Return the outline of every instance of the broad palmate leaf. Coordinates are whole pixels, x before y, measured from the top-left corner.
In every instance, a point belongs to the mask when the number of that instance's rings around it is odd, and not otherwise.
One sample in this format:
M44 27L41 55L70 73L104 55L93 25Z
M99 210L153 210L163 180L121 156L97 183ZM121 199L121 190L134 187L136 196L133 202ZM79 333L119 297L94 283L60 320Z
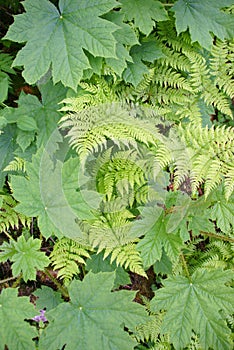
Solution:
M38 224L42 234L47 238L54 234L58 236L66 236L70 238L82 238L82 233L76 220L92 217L90 210L94 204L96 192L88 191L78 191L79 187L79 162L78 158L70 159L64 163L62 160L56 159L55 154L53 160L50 158L54 155L49 153L49 148L43 152L40 149L37 154L33 156L32 162L26 162L26 169L28 178L12 175L11 180L14 196L19 203L16 207L17 211L28 216L38 217ZM56 147L56 142L52 143L51 147Z
M162 325L162 332L170 333L170 338L176 349L181 349L190 343L193 330L198 334L201 345L204 350L212 349L225 350L231 349L230 336L230 331L224 319L226 315L233 313L234 309L234 292L232 288L224 285L233 278L232 272L219 270L214 271L198 270L190 277L178 276L169 277L164 283L165 287L155 292L155 296L152 300L152 310L158 310L162 309L167 310Z
M34 142L36 136L36 142L38 149L42 144L44 145L48 140L53 131L56 129L58 121L61 115L58 111L59 107L58 103L66 96L67 89L61 84L53 85L52 80L39 87L41 98L40 102L37 96L21 94L18 101L18 107L14 108L8 107L4 109L2 113L9 124L17 124L18 129L17 132L16 142L19 144L23 151L29 146L31 142Z
M71 301L68 303L63 303L58 306L47 314L49 325L43 332L39 344L39 350L50 350L61 349L66 343L66 350L102 349L109 350L130 350L134 348L135 342L124 330L124 326L131 330L145 319L146 314L143 307L136 303L132 302L135 293L126 291L111 292L115 277L115 273L108 273L104 272L96 274L91 273L87 274L82 282L77 280L73 281L68 288Z
M148 36L152 30L155 25L155 21L163 21L168 19L168 15L166 11L161 2L153 0L121 0L122 8L127 20L132 21L130 20L134 19L135 26L139 28L141 32Z
M24 66L24 71L23 75L26 81L31 84L39 80L49 69L52 65L52 74L54 83L60 81L65 85L76 89L78 83L82 77L85 69L90 68L89 60L85 54L84 49L91 53L94 56L99 56L109 58L116 58L116 41L112 33L119 27L114 24L100 17L109 11L118 4L115 0L94 0L90 1L84 0L75 1L71 0L60 0L57 8L49 0L27 0L22 3L26 12L15 17L15 21L11 26L5 38L6 39L18 42L28 42L18 53L13 66Z
M3 243L0 247L1 250L0 255L0 261L5 261L9 258L13 262L12 267L12 272L13 276L18 276L22 271L22 276L25 282L29 280L36 280L36 270L43 270L50 262L49 258L44 253L40 251L41 243L40 239L34 239L31 237L26 241L23 235L18 238L17 242L13 241L9 243Z
M216 1L206 0L199 1L197 0L178 0L172 8L175 13L176 21L176 27L178 34L189 29L191 35L192 41L197 41L203 46L210 50L213 40L211 33L212 32L219 38L223 40L226 38L232 38L234 33L234 19L233 15L227 14L221 11L221 7L222 8L233 5L233 0L214 0Z
M29 325L28 323L23 320L33 318L36 312L33 305L29 301L28 297L17 297L17 289L8 288L2 290L0 297L0 325L1 323L0 332L0 350L4 350L6 345L9 350L19 350L34 349L35 347L34 343L31 339L37 336L36 330Z
M138 220L134 223L132 231L146 236L140 240L140 241L137 245L138 250L141 252L141 257L143 261L143 265L147 268L154 264L156 261L160 261L162 257L163 249L171 260L175 260L179 255L182 244L181 240L178 233L168 233L166 228L167 226L167 222L164 215L163 209L157 206L153 207L145 207L142 212L143 220Z

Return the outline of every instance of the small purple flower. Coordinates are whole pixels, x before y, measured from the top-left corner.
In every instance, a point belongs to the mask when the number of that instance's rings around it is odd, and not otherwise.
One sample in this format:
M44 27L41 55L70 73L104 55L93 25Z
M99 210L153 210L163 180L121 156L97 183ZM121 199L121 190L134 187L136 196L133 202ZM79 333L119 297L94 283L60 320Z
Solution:
M46 319L45 314L46 310L42 309L41 311L40 309L40 315L37 315L31 319L37 322L43 321L41 322L47 322L47 317Z

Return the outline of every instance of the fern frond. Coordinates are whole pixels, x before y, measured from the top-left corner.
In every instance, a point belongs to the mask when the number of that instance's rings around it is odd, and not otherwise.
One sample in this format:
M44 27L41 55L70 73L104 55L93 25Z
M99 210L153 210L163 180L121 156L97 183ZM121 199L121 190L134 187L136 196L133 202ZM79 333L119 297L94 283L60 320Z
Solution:
M103 104L110 103L117 100L117 97L114 91L107 83L103 78L97 78L91 83L83 82L78 83L80 89L76 97L69 98L65 99L60 103L66 104L59 110L64 111L77 112L82 110L91 106L97 106Z
M161 330L162 321L163 317L163 313L158 313L154 315L149 315L149 320L144 324L139 325L136 330L135 334L134 334L138 342L147 342L151 341L155 343L159 340L159 337Z
M90 243L93 248L98 248L98 253L107 248L113 248L127 244L133 241L137 237L132 237L130 234L130 230L132 226L131 221L134 217L126 208L125 210L118 212L106 212L98 217L95 221L93 221L89 228L88 234Z
M152 122L134 118L128 110L119 104L110 104L97 107L93 107L75 114L63 117L61 121L62 128L70 128L67 135L71 146L76 149L82 161L86 160L89 154L99 151L107 147L107 141L110 140L118 146L121 144L137 148L137 142L147 145L153 144L156 145L160 136L158 130Z
M130 271L138 274L142 276L147 277L143 267L142 260L139 253L136 248L136 243L132 242L125 245L114 247L116 248L106 248L104 254L104 258L105 258L110 255L111 257L110 261L112 262L115 261L117 266L121 266L125 268L125 269L129 269Z
M89 252L92 250L90 247L84 246L73 240L65 237L63 237L57 241L51 254L50 255L50 259L53 266L55 270L58 270L58 277L63 279L65 285L68 285L74 276L80 274L80 265L85 265L85 258L89 258L90 256Z
M202 126L191 125L185 128L180 126L177 128L181 141L181 149L184 153L177 159L175 156L175 165L176 169L175 174L176 179L175 183L176 189L182 181L185 174L190 176L193 192L195 192L197 187L202 183L205 182L205 196L207 197L211 190L218 186L223 179L225 184L225 195L227 200L233 191L233 171L232 166L234 159L234 129L231 127L226 128L225 126L221 127L202 128ZM184 162L186 157L188 165ZM178 156L178 151L174 154ZM183 141L184 143L184 152L183 149Z
M25 168L26 160L19 157L14 157L14 160L13 160L5 167L3 171L12 172L21 172L25 173L26 169Z
M161 87L171 87L175 89L182 89L191 93L193 92L193 90L191 86L188 81L189 80L186 80L182 74L169 67L159 67L159 68L155 70L154 81Z
M0 232L7 232L10 228L13 229L17 229L21 226L19 225L25 226L29 226L30 224L30 218L26 217L26 216L15 211L14 208L17 204L17 203L10 195L6 194L7 195L1 195L1 197L3 201L2 205L0 209Z
M227 41L216 40L216 42L212 49L210 62L211 74L215 77L214 83L227 94L230 98L234 98L234 92L233 69L233 61L230 61L230 56L234 55L234 46Z

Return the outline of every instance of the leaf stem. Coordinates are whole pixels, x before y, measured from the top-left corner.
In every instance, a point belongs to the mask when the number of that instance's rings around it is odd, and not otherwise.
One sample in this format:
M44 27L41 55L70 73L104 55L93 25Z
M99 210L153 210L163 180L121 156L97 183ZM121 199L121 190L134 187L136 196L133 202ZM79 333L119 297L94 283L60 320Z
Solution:
M14 240L12 236L6 231L3 231L3 232L9 239L10 240Z
M10 277L2 280L0 280L0 284L3 284L16 279L17 277L18 276L14 277Z
M224 241L226 241L234 243L234 239L230 237L225 236L212 233L208 232L200 231L201 234L211 237L223 240Z
M20 281L22 277L22 273L19 274L19 275L15 277L16 279L17 280L13 283L12 288L14 288L18 287L18 286L20 283Z
M66 299L67 297L68 299L69 295L66 287L65 289L58 281L50 272L46 267L43 272L49 277L56 286L58 289Z
M184 269L185 273L189 280L191 280L191 276L190 276L187 264L184 256L182 252L180 255L181 259Z

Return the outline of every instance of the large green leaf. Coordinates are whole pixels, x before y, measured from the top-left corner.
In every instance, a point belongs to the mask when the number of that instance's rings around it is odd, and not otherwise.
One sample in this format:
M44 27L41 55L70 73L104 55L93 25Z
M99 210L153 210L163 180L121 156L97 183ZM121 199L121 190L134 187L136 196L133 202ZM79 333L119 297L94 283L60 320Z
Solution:
M167 221L165 218L162 208L156 206L154 207L147 207L143 209L142 213L143 219L135 222L133 227L133 231L137 233L138 232L145 235L140 241L137 245L138 249L141 253L141 257L143 261L144 266L148 267L154 264L157 260L161 261L163 250L164 249L170 259L174 260L178 257L182 243L182 242L178 234L168 233L166 228L167 226Z
M112 58L116 58L116 41L112 34L118 27L114 24L100 17L111 10L117 4L115 0L94 0L90 1L82 0L78 1L68 0L59 0L58 10L49 0L25 0L23 4L26 12L15 17L15 21L11 26L5 38L6 39L18 42L27 42L24 48L19 51L14 62L14 66L24 66L24 71L23 75L26 81L31 84L39 80L49 69L52 65L52 74L54 83L60 81L65 85L76 89L78 83L82 77L84 70L90 67L88 59L84 52L84 49L96 56Z
M218 270L214 271L201 271L197 270L190 278L182 276L173 276L164 281L165 287L157 291L151 303L153 311L162 309L167 310L162 326L162 332L170 333L170 338L176 349L181 349L190 343L193 329L199 336L200 342L204 350L213 349L226 350L231 349L230 334L231 333L224 319L225 315L232 314L234 307L234 293L232 288L224 285L233 277L231 272ZM223 314L219 311L223 310Z
M102 349L109 350L130 350L134 348L135 342L124 330L124 326L131 330L138 324L145 321L145 312L142 306L136 303L132 302L135 293L127 291L111 292L115 277L115 273L102 273L94 274L90 272L82 281L73 281L68 288L71 301L60 305L48 313L49 326L44 330L40 339L39 346L39 350L49 350L60 349L66 344L66 350Z
M144 77L144 74L148 74L149 70L144 61L153 63L156 59L161 58L165 56L162 52L162 50L159 44L153 36L142 40L141 45L135 45L131 48L130 53L134 62L129 62L126 68L123 73L123 77L125 81L131 83L136 86L141 82Z
M134 19L135 26L139 28L142 33L149 35L155 25L155 21L163 21L168 19L167 13L161 2L153 0L121 0L122 8L123 11L127 20L132 21L130 20Z
M129 275L124 269L122 266L117 266L115 262L110 263L110 256L104 259L104 253L102 252L98 254L92 254L90 258L86 260L86 264L85 269L88 271L92 271L93 273L106 272L111 272L115 271L116 276L115 279L113 287L117 289L120 285L124 285L132 283L131 282Z
M222 8L233 5L233 0L217 0L213 1L207 0L200 1L194 0L178 0L172 8L175 13L176 21L176 27L178 34L189 29L191 36L193 42L197 41L203 46L208 49L210 49L213 41L212 32L219 38L222 40L226 38L232 38L234 33L234 20L233 16L225 13L221 11L221 7Z
M13 153L15 149L16 128L13 126L8 125L1 131L3 131L0 135L0 188L2 187L5 180L6 173L4 174L3 170L9 163L14 157Z
M17 297L17 289L8 288L2 290L0 297L0 325L1 323L0 332L0 350L4 350L6 345L9 350L18 349L16 350L34 349L35 347L34 343L31 339L37 336L36 332L24 319L29 319L35 316L35 310L33 304L30 303L28 297Z
M106 62L120 77L124 70L127 66L127 62L133 62L132 58L129 53L129 48L134 45L139 43L135 32L130 26L123 22L123 13L119 12L111 12L104 17L119 26L119 29L113 33L113 34L117 41L116 52L117 58L106 58Z
M233 230L234 226L234 218L233 214L234 210L234 195L231 196L228 201L225 198L224 192L222 188L220 188L215 191L214 190L211 196L210 196L213 201L214 201L212 206L211 206L209 211L206 213L209 214L209 219L215 220L217 227L221 229L224 233L229 233Z
M46 286L41 286L41 288L32 293L38 298L36 301L36 305L38 310L46 308L46 310L47 312L53 309L58 305L63 302L63 300L60 293L55 291L51 288Z
M61 115L58 111L59 107L58 103L65 98L67 89L66 89L60 84L53 86L52 82L50 81L40 87L41 97L41 102L36 96L21 94L18 101L18 108L6 108L2 113L9 124L16 123L18 129L16 141L24 151L36 137L36 143L39 148L42 144L44 145L48 140L51 134L57 126L57 123Z
M62 146L64 145L63 138L58 135L52 142L52 144L48 143L47 149L43 151L41 150L33 157L32 162L26 162L26 169L28 178L20 176L12 176L12 185L14 197L19 201L16 210L28 216L34 216L38 217L38 224L42 234L47 238L53 234L60 236L66 236L72 238L82 238L82 234L77 220L92 217L90 210L100 203L96 192L84 191L77 191L79 188L79 179L80 167L78 158L73 159L63 162L63 160L57 159L55 153L48 149L54 147L55 151L58 145L55 140L59 141L59 136Z
M42 252L40 252L41 242L39 239L34 239L31 237L26 241L23 235L18 238L17 242L12 242L1 245L0 261L6 261L9 257L12 262L13 260L12 268L12 272L13 276L18 276L22 271L22 276L25 282L29 280L36 280L36 274L37 270L43 270L50 262L49 258Z

